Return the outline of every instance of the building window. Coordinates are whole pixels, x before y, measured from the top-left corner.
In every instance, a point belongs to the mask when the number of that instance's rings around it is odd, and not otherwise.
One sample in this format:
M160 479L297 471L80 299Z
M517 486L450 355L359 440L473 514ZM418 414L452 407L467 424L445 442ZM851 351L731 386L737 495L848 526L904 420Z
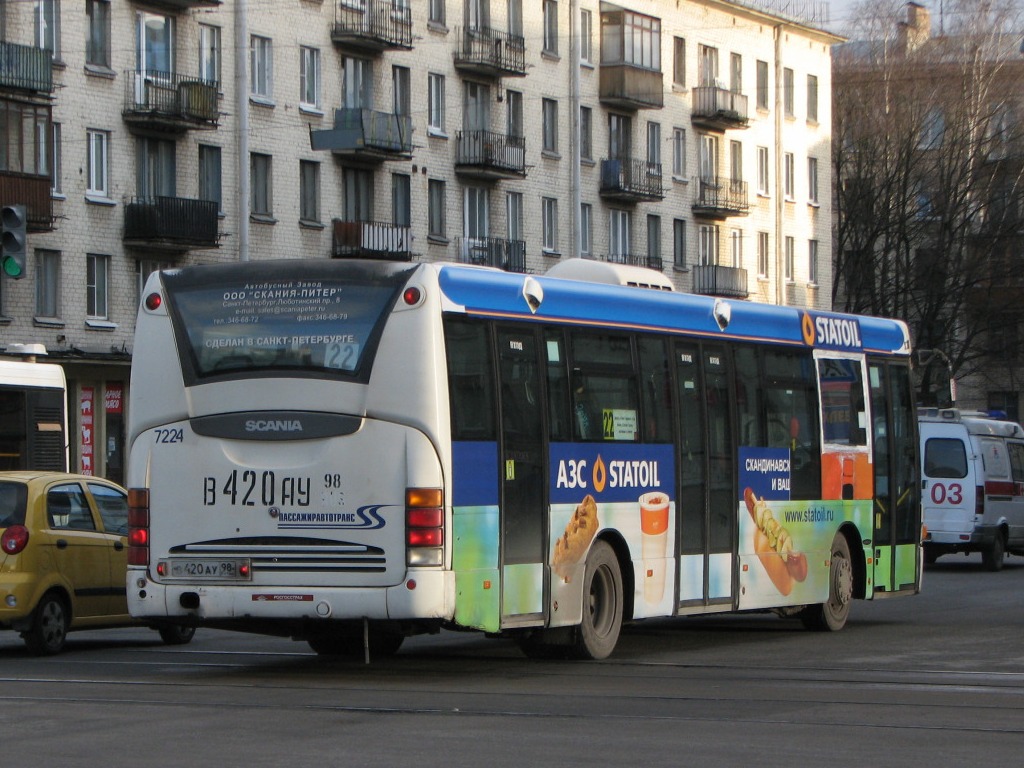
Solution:
M628 11L610 10L601 13L601 64L616 65L625 64L654 71L660 71L661 67L660 57L661 49L660 35L661 29L660 19Z
M223 213L222 196L222 181L221 150L220 146L204 145L200 144L199 149L199 197L203 200L216 201L219 213Z
M733 52L730 56L730 79L729 84L730 92L739 94L742 90L742 55Z
M317 224L320 222L320 162L300 160L300 187L299 191L300 221Z
M221 80L221 28L206 24L199 24L199 78L207 82L219 85Z
M807 75L807 121L817 123L818 119L818 78L813 75Z
M768 83L769 73L768 62L757 59L756 64L756 105L757 109L767 111L769 108L769 87Z
M718 87L719 83L719 64L718 49L714 47L703 45L698 45L698 81L701 87Z
M343 171L343 220L348 222L373 221L373 199L374 195L373 172L369 169L346 167Z
M631 248L631 224L629 211L613 209L609 213L609 257L616 261L629 255Z
M810 284L818 285L818 252L819 242L813 239L808 241L808 280Z
M108 0L87 0L86 5L87 25L88 33L86 53L86 64L106 69L110 69L110 4Z
M36 284L36 302L35 313L36 317L55 319L60 317L60 279L61 255L59 251L45 250L35 250L36 268L35 272Z
M794 71L789 68L784 68L783 73L783 90L784 112L785 117L790 118L795 117L794 94Z
M684 129L680 128L673 128L673 157L672 174L675 179L685 179L686 169L686 134Z
M431 178L428 183L428 233L429 237L446 238L446 196L445 181Z
M647 123L647 154L648 174L661 176L661 138L660 123L650 122Z
M373 104L373 82L372 61L347 56L342 59L342 107L348 109L371 109Z
M110 259L109 255L86 254L87 268L87 280L86 284L87 302L87 317L95 319L106 319L108 315L108 304L107 299L108 289L108 275Z
M320 51L315 48L300 45L300 107L316 110L321 108L321 76Z
M591 204L587 203L581 203L580 212L580 248L581 256L587 257L591 257L593 253L593 209Z
M272 198L272 156L259 153L250 153L251 212L253 216L269 218L273 215Z
M784 155L784 199L791 201L795 199L795 161L794 154L787 151Z
M593 34L592 15L591 10L581 9L580 39L581 51L581 63L590 64L593 62L593 54L592 50Z
M547 253L558 253L558 224L557 199L546 197L542 199L542 222L543 250Z
M930 108L923 121L918 144L918 149L935 149L942 145L945 126L944 115L941 109L937 107Z
M769 233L766 231L759 231L757 235L757 268L759 277L766 278L769 272Z
M443 75L432 73L428 73L428 134L445 136L445 79Z
M105 197L109 197L109 174L108 170L109 138L109 132L96 130L87 130L88 153L87 160L87 194Z
M757 191L760 196L768 196L770 187L769 162L769 153L768 148L759 146L757 149L757 164L758 168L757 181L758 186Z
M523 194L518 192L508 192L506 198L506 230L507 240L511 242L522 243L525 238L523 226Z
M392 222L395 226L406 227L411 226L411 180L408 174L393 173L392 178Z
M661 269L661 217L656 215L647 215L647 266L656 269Z
M60 44L59 25L60 11L59 0L35 0L34 7L34 39L36 47L49 51L53 59L60 59Z
M272 98L273 92L273 78L272 39L252 34L250 41L251 75L251 95L259 99L268 100Z
M593 160L592 125L592 109L589 107L580 107L580 155L582 160Z
M51 192L54 196L62 196L62 124L53 122L51 134L51 155L52 159Z
M136 142L136 187L138 195L149 198L159 196L176 197L176 142L150 137L137 137Z
M808 157L808 194L809 202L814 205L819 205L818 186L818 158Z
M673 219L673 266L680 269L686 269L687 265L686 240L686 221L683 219Z
M558 105L556 100L544 98L542 102L543 141L542 146L542 151L557 154L558 150L557 134L558 120Z
M698 252L698 261L701 266L708 266L718 264L719 231L717 226L713 225L701 225L699 229Z
M507 4L508 32L512 35L523 37L523 25L522 0L508 0Z
M507 113L506 118L506 128L508 136L520 137L524 137L523 110L523 96L521 92L510 90L506 92Z
M674 84L681 87L685 87L685 77L686 73L685 60L685 54L686 48L685 43L685 39L680 37L673 37L673 80Z
M730 232L730 253L733 267L737 268L741 268L743 264L743 235L742 230L733 228Z
M411 112L411 72L408 67L398 66L392 66L393 112L397 115L408 116Z
M742 182L743 178L742 149L742 144L738 141L730 141L730 180L734 182Z
M138 11L136 15L137 57L137 71L143 73L152 73L157 77L165 77L174 72L175 47L174 42L175 17L143 11Z
M556 0L543 0L543 52L549 54L558 55L558 5Z
M445 0L429 0L428 9L428 22L440 25L444 25L446 21L445 6Z
M786 236L784 240L784 277L787 282L793 282L795 278L795 239L791 236Z

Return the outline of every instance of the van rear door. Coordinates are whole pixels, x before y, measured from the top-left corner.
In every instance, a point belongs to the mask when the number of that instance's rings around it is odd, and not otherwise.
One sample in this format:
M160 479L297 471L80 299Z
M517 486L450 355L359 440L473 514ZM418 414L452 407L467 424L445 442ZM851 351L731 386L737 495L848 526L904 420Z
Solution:
M924 520L931 541L938 544L965 544L970 541L974 526L976 484L972 476L972 460L968 453L969 446L966 431L955 427L934 429L922 423L922 432L924 437L923 464Z

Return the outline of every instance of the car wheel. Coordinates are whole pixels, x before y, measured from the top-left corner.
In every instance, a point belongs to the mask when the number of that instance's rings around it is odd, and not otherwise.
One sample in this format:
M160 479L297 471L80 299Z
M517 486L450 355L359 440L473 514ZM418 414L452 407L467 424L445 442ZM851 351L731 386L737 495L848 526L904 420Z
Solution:
M41 599L34 612L31 626L22 636L30 653L37 656L55 655L64 648L70 621L69 611L63 599L55 593L47 593Z
M190 643L195 634L195 627L184 626L180 625L167 625L156 628L163 642L168 645L184 645Z
M986 569L993 572L1001 570L1004 564L1005 550L1004 534L1000 531L996 535L988 548L984 550L982 554L983 564Z

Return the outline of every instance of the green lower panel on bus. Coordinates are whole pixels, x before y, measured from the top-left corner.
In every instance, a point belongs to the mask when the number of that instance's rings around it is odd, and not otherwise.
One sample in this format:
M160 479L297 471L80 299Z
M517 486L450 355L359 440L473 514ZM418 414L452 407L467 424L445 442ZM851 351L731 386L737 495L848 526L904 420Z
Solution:
M896 546L880 546L875 548L874 590L890 592L913 588L917 581L918 567L918 547L915 543Z
M503 612L506 616L543 613L544 577L544 567L542 563L505 565L502 572Z
M453 507L453 567L456 579L456 600L455 621L461 625L495 632L500 629L500 609L501 585L498 567L499 555L499 511L496 505Z

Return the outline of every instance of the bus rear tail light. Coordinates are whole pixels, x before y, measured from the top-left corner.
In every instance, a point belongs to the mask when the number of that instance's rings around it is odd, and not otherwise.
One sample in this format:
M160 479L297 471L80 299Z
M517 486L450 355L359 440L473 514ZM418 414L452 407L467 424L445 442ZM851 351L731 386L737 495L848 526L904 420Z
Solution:
M128 497L129 508L128 513L128 565L145 566L149 564L149 489L134 488L129 490Z
M444 530L444 518L443 493L441 489L408 488L406 494L407 565L412 566L439 566L443 564Z
M7 527L0 538L0 548L4 554L10 555L14 555L18 554L24 550L29 540L29 529L20 524Z

